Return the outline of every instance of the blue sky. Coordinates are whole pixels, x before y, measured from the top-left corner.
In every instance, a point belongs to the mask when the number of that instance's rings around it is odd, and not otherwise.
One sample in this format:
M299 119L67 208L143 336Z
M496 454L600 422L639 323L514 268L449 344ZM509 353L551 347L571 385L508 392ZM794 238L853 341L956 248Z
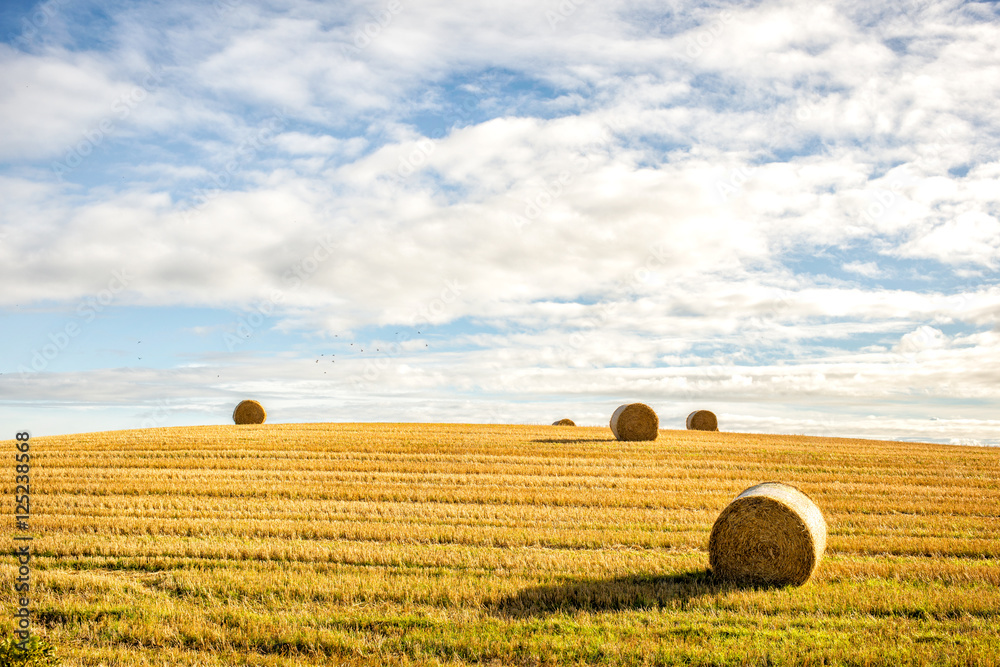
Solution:
M618 404L640 400L656 408L664 428L680 428L691 409L713 409L725 430L1000 445L1000 110L1000 15L996 4L902 0L873 7L857 2L599 2L588 0L495 3L327 2L220 0L214 3L6 2L0 12L0 280L0 421L38 435L153 426L227 423L238 400L257 397L275 422L374 421L548 423L567 416L581 424L605 425Z

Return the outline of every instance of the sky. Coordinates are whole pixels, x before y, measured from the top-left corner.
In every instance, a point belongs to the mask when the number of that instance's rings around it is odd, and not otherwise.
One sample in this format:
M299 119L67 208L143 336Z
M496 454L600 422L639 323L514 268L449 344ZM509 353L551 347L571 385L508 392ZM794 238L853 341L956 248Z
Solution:
M616 406L640 400L657 410L662 428L681 428L692 409L715 411L722 430L969 444L1000 443L1000 4L946 0L732 2L552 0L494 3L387 0L330 3L293 0L189 2L5 1L0 15L0 425L38 435L231 422L232 408L245 397L264 403L270 422L454 422L606 425Z

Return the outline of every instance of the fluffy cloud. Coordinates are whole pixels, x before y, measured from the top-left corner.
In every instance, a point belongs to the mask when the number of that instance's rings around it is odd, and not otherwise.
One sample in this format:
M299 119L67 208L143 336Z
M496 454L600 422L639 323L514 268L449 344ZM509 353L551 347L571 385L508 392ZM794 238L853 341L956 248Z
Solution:
M0 73L5 83L0 98L0 121L5 129L5 139L0 150L0 159L13 161L58 157L80 144L88 154L118 124L129 114L134 85L120 79L104 57L61 51L43 55L29 55L0 44Z
M980 211L967 211L947 220L922 233L912 240L899 248L900 255L930 257L944 263L955 264L975 264L996 270L1000 256L1000 220L993 216Z

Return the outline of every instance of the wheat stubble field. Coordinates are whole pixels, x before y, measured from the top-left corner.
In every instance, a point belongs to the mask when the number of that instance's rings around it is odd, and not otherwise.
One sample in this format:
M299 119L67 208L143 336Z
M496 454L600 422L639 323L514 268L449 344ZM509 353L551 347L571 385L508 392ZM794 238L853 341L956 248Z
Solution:
M33 438L34 630L56 644L64 665L249 665L382 664L609 665L1000 664L1000 449L853 440L663 430L656 442L616 443L607 428L402 424L280 424L156 429ZM718 513L744 488L768 479L790 482L811 495L830 526L827 552L815 576L800 588L736 588L715 582L708 571L708 535ZM4 607L11 610L13 561L2 560ZM11 633L11 616L3 613L3 637ZM10 499L13 481L4 475L3 492Z

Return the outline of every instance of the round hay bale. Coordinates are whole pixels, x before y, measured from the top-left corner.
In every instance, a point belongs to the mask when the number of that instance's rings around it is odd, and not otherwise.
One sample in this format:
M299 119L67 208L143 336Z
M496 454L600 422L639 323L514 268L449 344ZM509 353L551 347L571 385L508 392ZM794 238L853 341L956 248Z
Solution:
M261 404L254 400L244 400L237 405L233 413L233 419L235 423L239 425L246 424L263 424L266 418L266 412Z
M751 487L743 491L722 511L712 528L709 543L710 564L713 573L720 578L745 583L771 585L800 585L806 582L818 566L826 547L827 527L821 511L808 496L793 486L778 482L766 482Z
M615 410L610 421L610 428L617 440L624 441L652 441L657 439L659 422L658 417L653 409L642 403L623 404Z
M566 418L557 421L552 424L554 426L577 426L573 420Z
M706 410L696 410L688 415L686 422L686 428L689 430L718 431L718 421L716 415L710 411Z

